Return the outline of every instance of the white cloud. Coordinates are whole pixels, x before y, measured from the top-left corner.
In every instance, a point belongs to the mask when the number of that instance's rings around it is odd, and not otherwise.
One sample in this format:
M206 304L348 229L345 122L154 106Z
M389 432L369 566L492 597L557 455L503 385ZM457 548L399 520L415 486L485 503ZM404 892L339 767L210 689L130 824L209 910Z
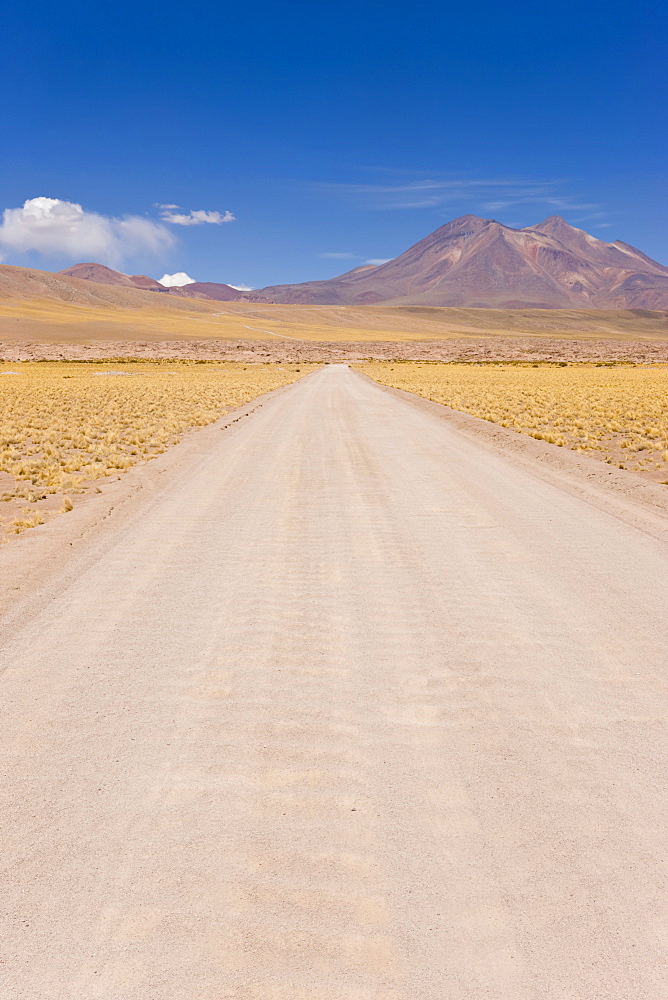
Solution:
M191 278L186 272L177 272L173 274L164 274L162 278L158 279L159 283L166 287L181 287L196 282L196 279Z
M393 258L388 258L384 259L380 258L373 258L365 261L365 264L370 265L379 266L389 262Z
M174 245L174 237L163 224L137 216L109 217L84 210L80 204L52 198L38 197L26 201L22 207L5 209L0 227L0 249L20 252L35 251L44 255L68 254L75 258L95 260L117 267L126 258L142 252L161 253Z
M231 212L227 211L223 213L216 211L196 210L185 213L178 213L172 210L179 206L161 206L161 219L166 222L176 225L187 226L199 225L208 223L217 225L235 220L235 216Z
M230 287L240 291L249 291L253 290L253 286L249 286L245 284L237 284L235 285L230 285Z

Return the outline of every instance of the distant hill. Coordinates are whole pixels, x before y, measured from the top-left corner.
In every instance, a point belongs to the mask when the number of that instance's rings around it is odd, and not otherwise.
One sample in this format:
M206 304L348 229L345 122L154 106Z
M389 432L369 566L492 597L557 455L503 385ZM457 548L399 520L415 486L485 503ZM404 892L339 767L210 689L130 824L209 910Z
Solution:
M194 282L173 290L180 292L187 297L207 298L219 301L245 300L256 301L265 301L261 297L250 293L240 291L224 283L206 282Z
M150 290L133 281L124 282L84 279L64 273L55 273L0 263L0 300L21 300L25 301L48 300L71 304L75 306L114 307L135 310L155 310L157 305L161 309L181 311L210 311L214 302L203 296L193 297L162 295L157 296ZM146 282L153 282L151 278L146 278ZM94 265L97 269L103 266ZM111 271L111 275L119 273Z
M661 310L668 308L668 269L622 241L606 243L570 225L560 216L551 216L540 224L516 230L493 220L467 215L444 225L393 260L380 266L359 268L335 278L292 285L270 286L256 291L267 300L278 303L419 305L497 308L584 308Z
M189 298L206 298L221 301L231 301L245 298L246 294L226 284L207 282L193 282L186 285L165 287L156 280L144 275L131 276L97 263L80 263L58 273L62 275L109 285L137 288L168 295ZM251 301L256 301L258 297L251 297Z
M102 284L147 290L166 291L166 289L155 280L144 275L131 276L97 263L81 263L57 273L66 276L96 282Z

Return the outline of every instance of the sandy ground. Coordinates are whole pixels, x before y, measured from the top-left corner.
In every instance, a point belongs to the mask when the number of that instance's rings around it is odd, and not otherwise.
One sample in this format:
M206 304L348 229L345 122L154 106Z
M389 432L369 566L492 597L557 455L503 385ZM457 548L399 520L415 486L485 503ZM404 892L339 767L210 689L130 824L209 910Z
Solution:
M158 359L213 360L248 362L340 362L366 360L416 360L462 362L555 361L607 363L668 363L668 339L573 339L544 336L510 337L496 335L484 337L455 337L437 340L382 341L310 341L278 336L274 340L212 339L182 338L178 340L105 340L85 342L33 340L0 340L0 366L35 360L65 360L88 361L133 358L149 361Z
M374 384L344 367L331 366L206 429L117 484L117 495L34 530L0 553L8 597L2 632L3 781L0 804L3 829L2 1000L444 1000L623 1000L665 996L668 952L665 861L667 736L665 579L668 568L668 520L659 487L597 463Z
M94 350L110 342L120 342L127 351L136 341L159 350L166 344L187 349L199 341L198 350L207 350L207 341L215 352L227 349L218 342L263 342L288 345L322 345L332 350L360 345L416 343L421 351L426 341L485 340L609 341L619 344L643 340L666 350L668 342L668 310L515 309L511 310L406 306L339 306L289 305L183 299L35 272L35 279L14 289L3 287L3 268L0 264L0 358L11 345L34 343L88 347Z

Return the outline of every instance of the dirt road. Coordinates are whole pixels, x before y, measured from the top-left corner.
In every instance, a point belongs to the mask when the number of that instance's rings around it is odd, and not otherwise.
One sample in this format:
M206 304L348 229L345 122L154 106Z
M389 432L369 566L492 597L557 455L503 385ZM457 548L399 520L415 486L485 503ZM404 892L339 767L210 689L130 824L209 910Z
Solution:
M34 597L2 639L2 856L0 997L6 1000L634 1000L668 993L666 639L667 543L545 479L542 473L470 440L431 411L387 393L344 367L332 366L269 398L263 408L224 432L175 479L139 499L131 517L102 526L73 556L79 568Z

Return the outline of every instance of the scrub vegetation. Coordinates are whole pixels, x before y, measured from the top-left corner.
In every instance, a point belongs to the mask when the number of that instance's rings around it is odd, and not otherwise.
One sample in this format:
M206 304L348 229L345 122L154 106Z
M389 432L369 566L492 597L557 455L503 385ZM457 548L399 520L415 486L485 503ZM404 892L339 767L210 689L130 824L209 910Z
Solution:
M177 442L187 430L214 422L230 408L237 407L268 391L294 381L317 366L302 364L276 364L126 363L25 363L0 372L0 502L0 534L17 533L44 521L47 514L72 510L72 495L94 491L101 480L120 475L138 463L155 457Z
M666 481L668 470L668 365L518 364L365 363L360 370L383 384L408 391L558 446L567 447L658 481Z

